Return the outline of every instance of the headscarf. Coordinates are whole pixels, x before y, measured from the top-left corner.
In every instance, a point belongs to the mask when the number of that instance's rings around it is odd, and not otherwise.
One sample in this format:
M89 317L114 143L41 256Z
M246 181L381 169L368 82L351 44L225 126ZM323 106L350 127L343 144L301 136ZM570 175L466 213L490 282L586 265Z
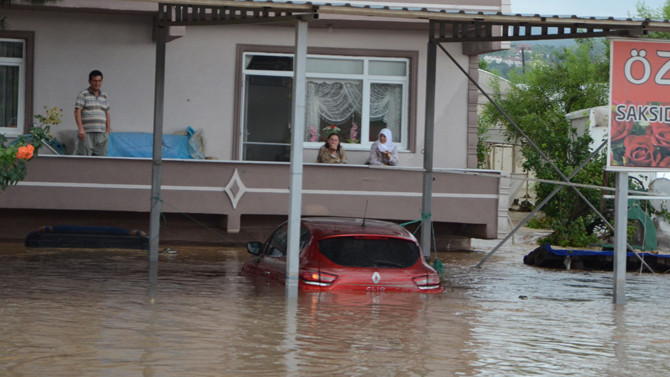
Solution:
M385 128L380 131L380 135L383 135L382 134L386 136L386 141L385 143L381 143L379 139L376 141L378 150L381 152L392 152L395 147L395 145L392 141L392 133L390 129L386 128Z

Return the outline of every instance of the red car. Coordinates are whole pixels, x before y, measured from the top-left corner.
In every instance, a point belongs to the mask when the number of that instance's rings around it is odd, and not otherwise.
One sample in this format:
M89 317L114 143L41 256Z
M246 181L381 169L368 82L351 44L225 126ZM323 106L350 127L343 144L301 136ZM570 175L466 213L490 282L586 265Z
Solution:
M438 293L443 291L439 275L426 263L416 239L409 231L395 223L368 219L336 218L303 218L301 222L300 239L299 289L311 291L329 291L352 290L375 292L386 292L393 291ZM260 242L248 242L247 248L252 257L245 263L242 270L245 274L261 276L284 284L286 277L288 223L284 223L278 227L264 244Z

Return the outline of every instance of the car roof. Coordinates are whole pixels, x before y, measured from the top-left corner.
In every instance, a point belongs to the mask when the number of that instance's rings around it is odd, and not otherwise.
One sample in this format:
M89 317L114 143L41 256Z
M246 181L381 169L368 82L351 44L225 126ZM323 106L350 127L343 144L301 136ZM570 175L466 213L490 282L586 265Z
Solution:
M368 235L377 235L393 237L398 237L415 240L414 236L405 228L393 222L371 219L332 217L303 217L302 222L303 226L308 229L313 236L320 238L345 234Z

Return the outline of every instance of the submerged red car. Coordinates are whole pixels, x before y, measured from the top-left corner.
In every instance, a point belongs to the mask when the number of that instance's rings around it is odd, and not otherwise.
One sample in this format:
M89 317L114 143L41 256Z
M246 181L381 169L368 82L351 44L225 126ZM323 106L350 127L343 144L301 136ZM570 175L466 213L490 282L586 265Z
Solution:
M384 221L366 219L314 217L302 219L300 232L299 279L299 289L313 291L327 291L354 290L374 292L385 292L394 291L439 293L443 290L438 273L426 263L417 240L409 231L397 224ZM242 270L245 274L261 276L284 284L286 277L288 223L283 223L272 234L265 243L251 241L247 245L247 249L252 256L244 265Z

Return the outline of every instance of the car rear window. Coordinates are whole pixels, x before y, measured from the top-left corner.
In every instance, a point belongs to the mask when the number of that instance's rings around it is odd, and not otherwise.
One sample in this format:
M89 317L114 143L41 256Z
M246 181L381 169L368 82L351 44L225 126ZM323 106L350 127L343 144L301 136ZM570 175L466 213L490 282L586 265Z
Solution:
M355 267L384 268L405 268L414 264L420 256L420 250L416 243L406 240L394 238L348 237L336 237L320 240L318 244L320 252L331 261L342 266Z

